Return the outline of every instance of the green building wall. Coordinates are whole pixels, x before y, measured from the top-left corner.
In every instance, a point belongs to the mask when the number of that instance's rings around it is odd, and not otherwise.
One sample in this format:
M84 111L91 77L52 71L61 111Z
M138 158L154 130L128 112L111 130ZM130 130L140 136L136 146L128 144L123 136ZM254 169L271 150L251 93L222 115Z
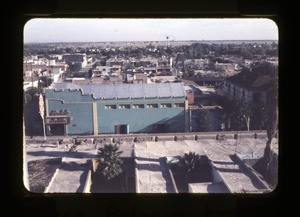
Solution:
M185 97L152 98L130 99L95 99L90 95L82 95L80 90L71 91L69 90L56 91L52 89L45 89L46 107L47 116L51 110L58 110L65 109L69 110L73 121L66 127L67 132L66 133L70 135L79 135L83 134L87 135L115 133L115 125L129 125L129 133L147 133L156 132L158 124L167 124L169 127L169 132L183 132L185 129L185 105ZM172 104L170 108L161 108L161 104L166 103ZM133 108L134 104L142 104L145 108ZM147 108L147 104L157 104L157 108ZM115 105L117 109L107 109L106 105ZM129 105L129 108L120 108L119 106L124 104ZM179 104L182 106L176 107L174 106Z

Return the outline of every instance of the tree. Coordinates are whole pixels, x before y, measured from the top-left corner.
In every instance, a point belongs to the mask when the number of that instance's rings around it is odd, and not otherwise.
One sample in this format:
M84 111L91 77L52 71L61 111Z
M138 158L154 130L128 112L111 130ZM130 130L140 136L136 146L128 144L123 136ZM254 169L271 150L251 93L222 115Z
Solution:
M272 151L271 144L274 137L276 133L278 124L278 82L276 78L268 90L267 93L267 102L268 100L267 109L267 136L268 140L267 140L263 158L265 159L267 168L268 169L272 156Z
M235 100L234 109L236 109L235 115L236 114L235 120L238 126L239 131L240 130L244 128L245 128L249 131L250 122L250 118L252 114L252 110L249 104L244 100Z
M199 127L199 131L203 132L212 131L212 116L210 112L211 111L205 110L201 110L199 114L199 120L198 118Z
M257 74L269 76L273 78L277 77L278 67L272 64L272 63L267 62L263 61L265 62L255 62L251 64L252 72L259 73Z
M228 129L237 130L247 129L248 127L247 126L250 121L250 118L252 114L252 110L249 104L243 99L237 99L226 97L220 102L220 103L223 108L224 108L225 114L225 118L227 122L227 127Z
M40 76L39 78L39 82L38 86L41 88L50 86L52 84L53 80L51 77L47 76Z
M255 69L263 74L269 75L272 79L272 81L268 87L267 90L267 136L268 138L264 152L264 160L265 158L267 164L267 168L268 168L272 155L271 144L274 137L276 133L278 122L278 68L273 65L267 62L263 62L262 64L258 65Z
M24 102L25 104L35 101L33 100L37 100L39 96L39 94L43 92L43 89L41 88L34 88L36 87L32 88L24 92Z
M272 149L272 141L276 134L277 129L278 125L278 79L276 75L273 79L273 81L269 87L267 91L267 140L265 148L263 157L258 160L253 166L254 169L263 175L268 182L269 183L274 187L277 182L278 176L277 171L276 171L270 167L270 165L274 165L271 167L276 168L278 164L278 161L274 152Z
M122 173L122 169L121 166L123 162L119 157L122 153L122 151L119 151L119 147L115 144L106 144L102 147L98 149L99 157L99 170L103 177L107 180L109 180L117 176Z
M69 64L69 68L67 69L69 69L71 73L77 72L81 69L81 65L78 63L71 63L73 64Z
M199 155L194 152L188 152L190 153L186 153L182 156L178 156L178 163L179 167L181 167L185 172L188 175L192 172L199 162L200 158L200 155Z
M85 78L91 78L93 74L93 72L92 68L88 70L85 74Z
M181 172L183 172L184 177L185 175L185 181L187 185L188 183L189 177L194 170L198 165L200 160L200 156L201 155L195 154L195 152L188 152L190 153L186 153L182 156L177 156L178 161L177 166Z

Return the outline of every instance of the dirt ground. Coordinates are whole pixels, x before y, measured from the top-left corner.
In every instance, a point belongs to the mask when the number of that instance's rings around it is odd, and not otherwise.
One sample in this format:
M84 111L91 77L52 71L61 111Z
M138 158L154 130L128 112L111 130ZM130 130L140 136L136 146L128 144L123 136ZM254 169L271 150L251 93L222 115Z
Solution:
M30 161L28 164L28 169L29 181L30 191L36 193L43 193L45 189L48 185L57 168L60 166L62 158L56 158L54 159L38 160L34 161Z

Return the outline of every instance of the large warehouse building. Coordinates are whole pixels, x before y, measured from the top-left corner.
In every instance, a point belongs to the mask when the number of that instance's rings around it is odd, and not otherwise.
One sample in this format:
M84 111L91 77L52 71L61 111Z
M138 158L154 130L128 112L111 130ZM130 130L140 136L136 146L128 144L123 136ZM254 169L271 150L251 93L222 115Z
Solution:
M72 83L62 82L64 83L54 83L50 88L44 89L45 97L46 113L45 122L48 135L86 135L135 133L174 132L183 132L187 130L188 121L187 102L185 92L182 83L165 83L143 84L84 84L80 85Z

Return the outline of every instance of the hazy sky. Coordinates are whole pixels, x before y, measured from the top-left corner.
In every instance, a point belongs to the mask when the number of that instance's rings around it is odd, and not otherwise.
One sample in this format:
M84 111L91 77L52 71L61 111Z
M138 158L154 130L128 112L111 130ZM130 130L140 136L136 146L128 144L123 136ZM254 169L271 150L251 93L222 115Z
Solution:
M276 25L272 20L266 19L176 19L50 19L42 19L39 18L28 21L24 27L24 43L41 42L91 42L114 41L164 41L168 35L169 40L267 40L278 40L278 29Z

